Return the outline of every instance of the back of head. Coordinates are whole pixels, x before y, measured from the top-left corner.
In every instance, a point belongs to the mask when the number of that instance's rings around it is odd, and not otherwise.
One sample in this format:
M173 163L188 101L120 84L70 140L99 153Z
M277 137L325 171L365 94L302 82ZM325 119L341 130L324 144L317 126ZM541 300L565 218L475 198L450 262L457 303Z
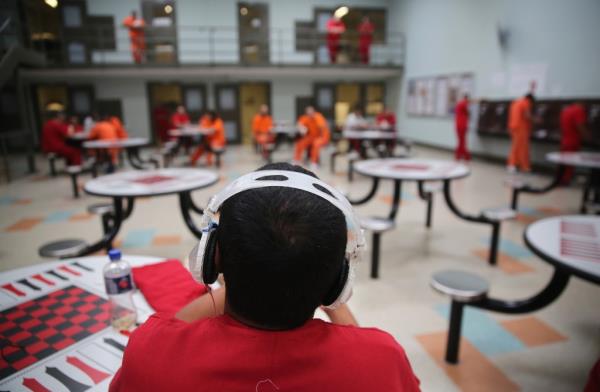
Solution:
M306 191L280 187L266 187L243 192L226 201L222 206L217 240L220 254L220 268L224 275L227 287L227 305L234 314L260 328L269 329L290 329L300 326L313 317L314 312L331 290L339 276L343 264L347 235L347 229L344 215L339 209L326 200ZM285 163L265 165L261 170L284 170L300 172L314 176L310 171Z
M529 93L524 97L528 100L533 104L535 103L535 96L531 93Z

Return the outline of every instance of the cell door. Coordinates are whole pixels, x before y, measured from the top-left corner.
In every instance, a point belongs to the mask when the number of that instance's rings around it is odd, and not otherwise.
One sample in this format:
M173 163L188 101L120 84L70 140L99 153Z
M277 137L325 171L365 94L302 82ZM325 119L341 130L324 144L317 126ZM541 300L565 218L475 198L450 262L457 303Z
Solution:
M223 120L225 128L226 136L228 142L237 144L241 142L240 121L239 94L239 86L236 84L215 84L216 106L216 110Z
M269 63L270 56L269 51L269 32L268 5L260 3L247 3L238 3L238 29L240 57L242 63L251 64L265 64Z
M318 83L314 85L314 105L316 110L320 112L327 120L331 128L335 125L335 114L336 92L336 85L334 84Z
M201 85L182 85L183 99L183 105L185 106L189 116L192 123L197 123L201 116L207 109L206 100L206 91L205 86Z
M80 122L82 122L84 117L91 114L95 111L94 92L94 88L91 86L68 86L69 104L69 114L77 116Z

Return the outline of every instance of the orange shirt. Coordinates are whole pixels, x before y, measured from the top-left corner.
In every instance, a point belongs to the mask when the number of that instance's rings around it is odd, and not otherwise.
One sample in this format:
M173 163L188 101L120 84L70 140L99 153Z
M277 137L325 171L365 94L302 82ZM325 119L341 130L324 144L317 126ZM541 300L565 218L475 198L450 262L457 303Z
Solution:
M118 140L119 139L126 139L128 138L128 134L118 117L114 116L110 118L110 122L114 127L116 131Z
M531 110L531 102L527 98L523 97L524 98L517 99L512 102L510 106L509 115L508 127L510 131L520 131L522 130L527 132L531 131L532 124L530 119L528 118L528 114Z
M215 145L224 146L226 143L224 124L220 118L211 121L208 116L204 116L200 118L199 124L201 128L211 128L215 131L210 135L206 137L211 145Z
M89 138L95 140L117 140L118 136L117 131L112 123L108 121L100 121L95 124L90 133Z
M327 122L323 115L317 112L311 117L307 115L302 115L297 122L307 128L307 132L306 136L311 138L315 138L319 137L322 138L329 139L329 130Z
M130 15L123 20L122 24L129 29L129 35L130 39L135 39L144 37L144 32L143 28L145 27L145 21L141 18L136 19Z
M262 115L259 113L254 116L252 123L252 131L255 136L258 134L271 132L270 131L273 126L272 117L269 115Z

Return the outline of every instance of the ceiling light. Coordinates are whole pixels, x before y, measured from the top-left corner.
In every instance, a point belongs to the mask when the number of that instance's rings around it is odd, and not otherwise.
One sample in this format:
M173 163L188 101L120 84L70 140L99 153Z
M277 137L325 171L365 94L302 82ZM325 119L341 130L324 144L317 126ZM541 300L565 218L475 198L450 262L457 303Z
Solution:
M248 14L248 8L246 7L241 7L240 10L240 14L244 16Z
M166 14L171 14L173 11L173 7L170 5L165 5L164 10Z
M44 0L45 3L52 8L56 8L58 5L58 0Z
M334 13L334 16L341 19L342 18L349 12L349 8L346 6L341 6L343 7L339 7Z

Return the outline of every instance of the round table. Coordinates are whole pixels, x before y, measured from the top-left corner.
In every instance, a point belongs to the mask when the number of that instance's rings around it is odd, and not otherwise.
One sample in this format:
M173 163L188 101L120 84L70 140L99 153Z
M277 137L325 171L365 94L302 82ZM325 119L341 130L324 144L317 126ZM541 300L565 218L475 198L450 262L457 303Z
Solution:
M212 131L211 129L203 128L196 126L187 126L185 127L172 129L168 131L169 136L179 138L184 137L191 138L200 136L205 136L211 133Z
M342 133L342 137L346 139L353 140L363 140L376 141L395 140L397 136L396 136L395 132L391 131L374 130L368 129L370 130L344 130Z
M362 160L354 164L354 171L364 176L372 178L372 186L369 192L365 197L349 201L355 205L364 204L373 198L377 191L380 180L394 180L394 190L391 210L386 218L391 221L395 220L401 201L401 185L403 181L417 181L419 197L427 203L426 227L431 227L433 200L433 191L425 189L425 182L439 181L443 182L443 191L444 199L448 207L458 218L475 223L487 224L492 226L492 238L490 247L489 260L490 265L496 263L501 220L485 210L476 215L472 215L462 212L452 199L451 190L451 181L464 178L470 175L470 170L466 165L448 160L422 159L390 158Z
M109 149L115 149L113 148L123 149L126 151L128 160L132 167L142 170L148 168L147 164L151 164L158 168L160 164L154 160L143 160L139 155L139 149L150 144L148 138L134 137L132 138L113 140L91 140L83 142L83 147L86 149L94 150L98 151L106 157Z
M179 198L181 211L186 225L197 238L201 238L202 234L200 229L194 223L191 217L191 210L201 215L204 211L195 205L191 197L192 191L208 187L216 183L220 179L217 174L209 170L188 168L167 168L145 171L128 171L104 176L88 181L83 188L85 192L92 195L113 198L112 222L109 228L109 233L105 234L104 245L109 246L117 234L123 221L128 218L133 209L134 199L138 197L150 197L177 194ZM123 205L126 200L128 205Z
M518 207L518 198L520 193L541 194L546 193L556 188L561 185L566 168L570 166L579 168L587 171L587 181L584 187L580 209L580 213L586 213L588 209L588 203L600 204L600 153L592 152L549 152L545 157L547 161L558 165L553 179L548 185L540 187L531 186L525 183L518 182L513 188L511 207L516 210Z
M0 390L69 390L69 386L73 387L73 381L80 384L78 390L90 389L106 391L113 376L121 365L122 356L129 337L110 328L102 269L108 261L108 256L94 256L44 263L0 273L0 325L14 324L10 330L3 329L1 344L3 356L10 361L0 363ZM133 296L137 312L137 323L143 323L154 311L138 290ZM133 267L156 263L164 260L154 257L124 255L123 259L127 260ZM31 333L36 337L37 341L30 342ZM45 342L40 349L40 341Z
M538 256L543 260L551 264L556 268L594 283L600 284L600 217L596 217L581 215L567 215L538 220L527 227L524 236L526 245Z

